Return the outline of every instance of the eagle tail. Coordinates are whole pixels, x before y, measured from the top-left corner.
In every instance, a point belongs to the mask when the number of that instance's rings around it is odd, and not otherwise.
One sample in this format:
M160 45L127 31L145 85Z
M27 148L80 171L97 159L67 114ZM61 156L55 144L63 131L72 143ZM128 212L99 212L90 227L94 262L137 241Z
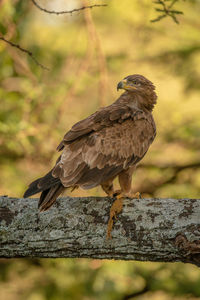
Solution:
M42 192L38 203L38 207L41 212L44 211L48 210L54 203L60 194L64 191L65 187L61 184L63 183L59 183L54 186Z
M56 178L52 176L52 171L51 171L43 177L38 179L34 181L30 184L28 189L25 192L23 197L26 198L33 195L38 193L41 192L40 198L38 203L38 207L40 211L44 211L50 208L56 200L58 196L62 193L65 188L62 184L59 178Z
M39 182L41 178L40 178L36 180L31 183L28 188L25 192L23 196L25 198L27 198L42 191L42 188L38 187Z

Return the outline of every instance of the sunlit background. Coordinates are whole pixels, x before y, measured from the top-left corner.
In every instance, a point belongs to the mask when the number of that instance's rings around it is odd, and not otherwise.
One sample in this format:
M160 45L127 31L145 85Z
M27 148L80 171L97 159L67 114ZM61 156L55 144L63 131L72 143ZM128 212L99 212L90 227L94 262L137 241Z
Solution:
M140 191L144 197L153 197L198 198L200 190L200 27L200 0L177 1L175 8L185 13L177 16L180 24L176 24L172 18L167 17L157 22L150 22L160 14L155 11L156 4L149 0L106 0L102 1L72 0L53 1L37 0L41 7L56 11L69 10L86 5L107 3L108 7L98 7L72 14L59 16L43 12L33 5L33 1L13 0L1 0L0 5L0 35L28 50L42 67L35 63L29 55L0 40L0 187L0 194L16 197L22 197L24 191L30 182L46 173L53 165L58 155L55 150L65 133L76 122L92 113L100 107L111 104L120 94L116 89L117 83L126 76L135 73L143 74L157 86L158 103L154 111L157 128L157 137L133 178L134 191ZM60 259L56 260L38 259L31 260L21 259L19 260L0 260L0 299L56 300L131 299L131 294L142 291L135 299L200 299L200 269L191 265L88 260L82 259ZM88 191L76 190L71 196L104 195L100 187Z

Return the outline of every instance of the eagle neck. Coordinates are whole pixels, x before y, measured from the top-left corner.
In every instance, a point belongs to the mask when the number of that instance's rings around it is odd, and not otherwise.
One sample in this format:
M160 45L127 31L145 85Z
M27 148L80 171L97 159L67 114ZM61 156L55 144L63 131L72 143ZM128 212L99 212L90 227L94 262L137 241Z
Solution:
M119 104L118 103L126 105L132 108L137 108L140 110L151 112L152 112L153 108L156 103L157 96L155 92L153 91L147 95L145 94L134 92L129 92L127 91L121 95L117 100L115 103Z

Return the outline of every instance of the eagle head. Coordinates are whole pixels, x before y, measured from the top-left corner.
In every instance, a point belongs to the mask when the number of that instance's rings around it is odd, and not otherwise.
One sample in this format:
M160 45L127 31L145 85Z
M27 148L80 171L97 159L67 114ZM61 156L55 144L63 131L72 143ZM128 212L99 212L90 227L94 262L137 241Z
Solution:
M126 77L121 81L119 82L117 86L117 90L122 89L123 89L130 92L135 92L137 91L143 93L150 89L150 90L154 90L155 88L155 87L152 82L143 76L138 74L133 74L135 75L130 75Z
M155 87L153 83L142 75L137 74L131 75L130 75L126 77L121 81L119 82L117 86L117 90L122 89L126 91L127 92L123 94L131 96L129 100L131 99L135 101L133 102L137 102L139 107L144 107L151 111L156 103L157 96L155 92Z

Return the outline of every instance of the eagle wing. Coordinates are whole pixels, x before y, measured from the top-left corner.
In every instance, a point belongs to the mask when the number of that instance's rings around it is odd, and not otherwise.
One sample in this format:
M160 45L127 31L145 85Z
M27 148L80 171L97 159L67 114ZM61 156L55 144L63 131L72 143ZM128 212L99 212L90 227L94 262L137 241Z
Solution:
M54 178L59 178L64 186L68 187L77 185L87 189L97 186L105 181L118 175L122 170L126 169L141 160L147 151L154 138L156 133L155 126L152 115L141 110L131 108L127 105L113 104L98 111L87 118L75 124L65 135L58 147L59 151L63 150L61 157L53 169L52 174Z

